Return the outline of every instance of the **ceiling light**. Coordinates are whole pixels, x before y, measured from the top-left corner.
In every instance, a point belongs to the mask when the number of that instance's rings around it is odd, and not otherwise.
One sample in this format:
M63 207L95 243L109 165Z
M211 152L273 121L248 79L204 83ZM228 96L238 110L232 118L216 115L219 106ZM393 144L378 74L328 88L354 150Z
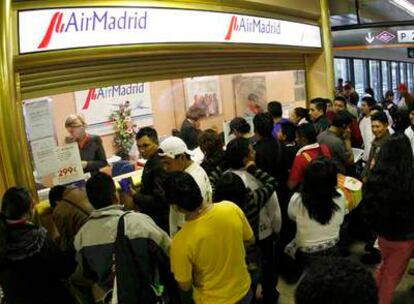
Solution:
M414 16L414 4L410 2L407 0L390 0L391 3L396 6L405 11L411 15Z

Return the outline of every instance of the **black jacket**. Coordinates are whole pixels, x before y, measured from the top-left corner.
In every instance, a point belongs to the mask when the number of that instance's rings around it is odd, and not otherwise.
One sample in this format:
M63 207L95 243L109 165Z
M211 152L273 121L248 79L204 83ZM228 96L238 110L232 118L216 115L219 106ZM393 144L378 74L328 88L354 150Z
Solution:
M314 127L316 131L317 135L324 131L330 127L330 123L328 119L324 114L323 116L319 117L313 124Z
M271 138L265 138L257 141L254 147L256 154L256 164L258 168L264 171L273 177L278 181L280 181L280 176L281 170L280 166L281 162L281 146L277 139Z
M142 184L139 191L134 198L134 202L139 209L139 211L148 215L154 220L159 227L168 232L169 228L168 222L169 212L169 206L166 200L163 185L166 176L166 172L159 156L155 154L152 158L148 159L144 167L142 178Z
M91 139L80 151L81 161L87 161L87 165L84 171L93 173L97 172L101 168L107 166L106 154L104 148L102 144L102 140L99 136L91 135Z
M49 236L44 228L40 228L31 224L20 224L7 227L6 249L6 256L0 265L0 284L4 293L6 304L46 304L65 303L63 304L75 303L72 297L65 288L61 280L68 277L74 270L76 266L74 261L74 257L65 256Z
M384 179L375 175L369 177L363 188L363 201L360 203L364 216L378 234L380 236L390 241L401 241L414 240L414 191L403 190L402 186L396 185L390 185L388 181L384 181Z

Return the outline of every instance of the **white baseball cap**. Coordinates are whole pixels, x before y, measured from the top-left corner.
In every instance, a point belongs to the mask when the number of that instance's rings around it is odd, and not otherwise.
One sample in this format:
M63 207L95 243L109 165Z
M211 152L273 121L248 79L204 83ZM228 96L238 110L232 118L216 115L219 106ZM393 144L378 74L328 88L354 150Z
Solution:
M171 136L162 141L159 147L158 154L159 156L164 157L168 157L173 159L178 155L186 153L186 154L191 155L192 155L192 151L188 150L187 146L184 141L180 138L179 137Z

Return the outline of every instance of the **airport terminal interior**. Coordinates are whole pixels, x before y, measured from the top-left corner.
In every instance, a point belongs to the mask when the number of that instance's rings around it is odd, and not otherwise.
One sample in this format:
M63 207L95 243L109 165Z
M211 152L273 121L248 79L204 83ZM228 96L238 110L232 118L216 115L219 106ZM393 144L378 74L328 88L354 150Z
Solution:
M0 0L0 304L304 304L414 304L414 0Z

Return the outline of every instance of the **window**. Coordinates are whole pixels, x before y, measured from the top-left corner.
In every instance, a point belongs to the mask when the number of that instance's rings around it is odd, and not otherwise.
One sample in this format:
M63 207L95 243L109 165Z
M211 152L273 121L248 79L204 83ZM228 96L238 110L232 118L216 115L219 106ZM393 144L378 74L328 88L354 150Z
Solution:
M337 80L341 77L344 81L349 80L349 76L348 59L344 59L336 58L334 60L335 78Z
M413 68L413 64L411 63L407 63L408 77L408 87L410 92L413 92L414 90L414 81Z
M407 67L406 63L400 62L400 83L404 83L407 84Z
M376 99L381 99L382 95L381 81L380 68L380 62L376 60L370 60L369 63L370 82L370 86L374 91Z
M395 91L399 83L399 75L400 77L398 70L399 70L397 62L391 62L391 69L392 83L391 81L392 86L391 89Z
M390 66L388 61L381 61L382 79L382 94L385 95L385 93L389 90L391 85L390 80L389 74L390 72Z
M355 85L355 89L358 94L362 97L366 85L364 80L366 79L365 75L364 60L359 59L355 59L354 62L354 71Z

